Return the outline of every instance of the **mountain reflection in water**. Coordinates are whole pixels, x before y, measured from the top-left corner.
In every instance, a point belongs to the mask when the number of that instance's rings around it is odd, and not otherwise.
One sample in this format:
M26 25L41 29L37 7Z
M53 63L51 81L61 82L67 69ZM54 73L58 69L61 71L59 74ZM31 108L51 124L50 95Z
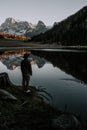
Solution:
M48 92L53 96L53 100L49 102L54 106L64 111L66 107L66 111L75 112L87 118L87 84L86 86L87 80L87 59L86 61L87 53L78 51L80 52L73 51L75 52L65 51L67 52L61 51L63 52L59 51L46 51L36 50L38 51L32 50L30 56L31 62L32 64L33 74L31 78L30 84L32 85L45 87L47 91ZM0 72L7 72L10 78L11 82L12 82L17 85L21 85L22 78L20 68L20 63L22 59L24 52L30 52L27 50L22 52L22 49L21 52L15 55L11 52L10 51L11 55L7 55L7 56L3 54L1 56L0 68Z

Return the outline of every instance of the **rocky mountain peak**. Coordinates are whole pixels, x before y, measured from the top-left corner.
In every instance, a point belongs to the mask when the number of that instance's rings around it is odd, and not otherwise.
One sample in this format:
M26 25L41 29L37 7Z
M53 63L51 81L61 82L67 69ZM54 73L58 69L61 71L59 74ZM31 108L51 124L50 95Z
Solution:
M10 17L6 19L4 23L7 24L12 24L16 23L15 19L14 19Z
M6 19L4 23L1 24L0 28L0 32L4 32L10 34L23 35L31 37L31 36L39 34L45 32L47 29L46 25L41 21L38 21L37 25L33 25L33 24L26 21L18 21L13 18L10 17Z
M37 26L36 24L36 29L45 28L46 28L46 26L42 21L38 21Z
M37 26L46 26L43 22L39 20L37 24Z

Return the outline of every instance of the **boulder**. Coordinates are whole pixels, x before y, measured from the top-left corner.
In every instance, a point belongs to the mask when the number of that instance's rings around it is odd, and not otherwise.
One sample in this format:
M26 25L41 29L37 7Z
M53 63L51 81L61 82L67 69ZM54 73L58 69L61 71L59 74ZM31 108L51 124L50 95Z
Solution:
M79 121L74 115L67 114L63 114L58 117L52 120L52 126L57 129L66 130L78 130L81 126L80 122Z

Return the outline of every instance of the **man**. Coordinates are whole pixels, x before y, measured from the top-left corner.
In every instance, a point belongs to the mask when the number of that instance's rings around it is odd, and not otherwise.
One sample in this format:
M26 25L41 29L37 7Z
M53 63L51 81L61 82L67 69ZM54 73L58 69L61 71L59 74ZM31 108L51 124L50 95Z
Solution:
M25 59L23 61L22 59L21 65L22 79L23 90L27 92L29 91L28 88L30 79L30 75L32 75L32 70L31 65L29 59L28 61L29 54L25 53L27 54L24 54L23 58Z

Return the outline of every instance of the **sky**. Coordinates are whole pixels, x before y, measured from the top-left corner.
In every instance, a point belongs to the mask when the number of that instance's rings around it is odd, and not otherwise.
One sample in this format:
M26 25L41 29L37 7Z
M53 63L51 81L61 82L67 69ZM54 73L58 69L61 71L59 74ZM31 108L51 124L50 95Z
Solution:
M45 24L45 25L49 26L54 24L54 22L59 22L71 15L75 13L85 6L87 6L87 0L0 0L0 25L6 20L4 19L11 17L17 20L24 21L29 21L27 22L34 24L38 24L36 23L40 20L44 22Z

